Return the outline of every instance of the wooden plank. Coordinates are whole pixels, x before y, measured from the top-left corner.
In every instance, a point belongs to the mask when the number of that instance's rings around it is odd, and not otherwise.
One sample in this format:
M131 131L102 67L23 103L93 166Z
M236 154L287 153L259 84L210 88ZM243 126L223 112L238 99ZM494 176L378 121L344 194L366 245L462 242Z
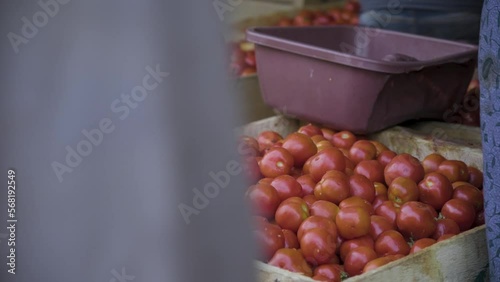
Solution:
M488 281L488 261L485 231L485 226L483 225L436 244L417 253L391 263L365 274L347 279L345 282L355 282L368 281L372 282L403 281ZM421 159L433 152L438 152L450 159L457 159L462 160L468 164L474 164L482 170L482 159L480 129L463 126L457 126L436 122L419 122L395 127L367 137L380 141L398 153L407 152ZM255 137L264 130L274 130L284 137L298 129L304 122L283 116L275 116L266 119L251 123L236 130L236 134L244 134ZM260 282L271 282L296 281L313 282L310 278L259 262L255 262L255 268ZM445 135L434 134L443 131Z

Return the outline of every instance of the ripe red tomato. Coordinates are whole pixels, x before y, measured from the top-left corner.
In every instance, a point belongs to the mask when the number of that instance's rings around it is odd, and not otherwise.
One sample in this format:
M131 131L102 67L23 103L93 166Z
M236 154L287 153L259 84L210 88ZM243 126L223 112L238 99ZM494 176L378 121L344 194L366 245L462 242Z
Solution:
M271 184L276 190L281 200L282 201L288 198L295 197L301 197L302 195L302 188L295 178L289 175L281 175L275 178L274 178Z
M313 216L318 216L330 219L334 221L335 223L336 215L337 215L339 211L339 207L333 203L328 201L321 200L317 200L319 201L314 202L310 208L310 214Z
M309 230L303 234L300 240L300 244L302 252L307 262L313 265L318 265L328 263L335 256L336 244L336 238L329 232L325 229L321 228L314 228Z
M331 142L332 142L333 138L333 136L336 132L333 130L326 128L321 128L322 134L325 139Z
M427 238L423 238L418 240L413 244L413 245L410 250L410 254L412 254L430 246L436 243L437 242L435 239Z
M271 185L262 183L257 184L252 186L247 190L246 197L250 204L253 209L253 213L268 218L274 217L276 211L281 201L277 192Z
M350 149L352 145L356 142L357 138L354 134L348 131L341 131L334 134L332 140L333 145L338 148Z
M385 168L392 160L393 158L397 156L398 155L394 152L389 150L385 151L383 151L378 155L377 159L381 165Z
M278 250L285 247L285 238L283 233L280 227L276 225L269 223L261 223L254 231L254 235L261 252L259 256L263 261L267 262L274 254Z
M318 152L322 151L327 148L332 148L334 147L328 140L325 140L321 141L316 144L317 150Z
M346 239L352 239L366 235L369 233L370 223L370 216L368 212L364 209L360 207L347 207L340 210L336 217L336 222L339 234Z
M342 269L340 265L336 264L324 264L315 268L313 274L314 274L313 279L313 280L330 282L341 282L341 274L343 269Z
M268 177L273 178L282 175L289 174L294 164L293 156L285 149L277 147L273 147L263 157L259 164L261 172L264 177Z
M322 132L320 128L310 123L309 124L302 126L296 131L299 133L301 133L306 135L310 137L312 137L316 135L322 135Z
M437 172L432 172L427 174L422 181L418 184L419 192L419 200L424 203L431 205L435 210L440 210L444 204L452 197L453 193L453 188L448 178L441 174Z
M345 160L343 154L337 149L332 147L330 148L326 148L319 152L313 156L310 164L309 171L314 181L319 182L323 176L327 171L331 170L335 170L343 172L345 171Z
M437 153L433 153L425 157L422 162L422 165L426 174L428 173L437 171L439 166L442 162L446 160L443 156Z
M397 226L400 232L407 237L417 240L422 238L429 237L434 234L436 228L436 224L434 216L430 209L434 209L426 204L420 202L414 201L410 201L401 206L400 212L397 216L396 220Z
M385 231L390 230L394 230L395 226L386 218L382 216L376 215L372 215L371 218L370 225L369 234L373 240L376 240L379 235Z
M293 231L286 229L282 229L282 230L284 237L284 248L299 249L300 247L298 239L296 235Z
M478 169L474 167L470 167L469 165L468 170L469 173L468 182L479 189L482 189L483 185L483 173Z
M457 223L453 220L448 218L441 218L443 219L438 219L436 222L436 229L432 238L436 240L440 238L442 235L447 234L459 234L460 232L460 228Z
M274 131L263 131L258 135L257 140L259 145L260 151L263 151L272 147L274 144L283 139L281 135Z
M274 179L275 178L262 178L256 183L261 184L267 184L271 185L271 184Z
M346 169L345 170L346 174L349 175L349 176L354 174L355 166L353 162L346 156L344 156L345 158Z
M362 273L363 269L367 263L377 258L378 256L373 248L363 247L359 247L352 250L348 253L344 262L344 267L346 272L351 276L358 275Z
M380 256L392 255L399 254L404 255L408 255L410 251L410 247L404 238L402 234L397 231L393 230L385 231L378 236L375 242L375 249L376 253Z
M378 182L374 182L375 194L375 196L387 196L388 199L388 190L386 186L382 183Z
M314 188L316 185L316 183L309 174L305 174L300 176L296 179L299 184L301 185L302 193L301 192L302 197L309 195L313 195L314 193Z
M396 226L396 221L397 215L400 211L400 206L391 201L386 201L381 204L375 209L375 214L381 216L382 216L389 220L389 222L395 226Z
M466 164L460 161L454 160L446 160L440 163L437 171L447 177L452 183L458 181L467 181L469 177L469 175L468 168Z
M484 202L483 193L477 188L473 186L469 185L460 185L453 190L453 194L452 198L456 199L460 199L468 202L473 205L474 209L475 207L476 212L483 210L484 206Z
M259 156L260 152L260 149L258 141L254 138L249 136L243 135L239 137L238 152L238 153L246 157L254 157Z
M311 138L311 139L314 143L316 145L321 141L326 141L324 140L329 141L322 135L315 135L309 138Z
M356 164L364 160L371 160L375 158L377 153L375 146L369 141L367 140L357 140L351 147L349 151L349 155L351 160Z
M480 226L485 224L485 220L484 211L483 209L482 211L478 212L476 216L475 223L474 221L473 227L475 227Z
M355 174L355 175L350 176L349 180L350 188L350 195L353 196L357 196L363 199L364 199L370 203L375 199L375 188L373 182L364 176L359 174Z
M389 186L387 191L389 200L397 204L402 205L405 203L412 201L417 201L419 197L419 190L416 183L412 179L405 177L396 177Z
M294 163L295 167L302 167L309 158L317 153L317 148L315 144L310 137L304 134L295 132L297 133L292 133L285 138L282 147L290 152L294 159Z
M354 172L357 174L363 175L364 176L373 182L380 182L378 183L384 182L384 167L379 161L375 160L364 160L360 162L359 162L357 166L355 167Z
M253 52L247 52L245 56L245 63L250 67L256 67L256 62L255 53Z
M281 203L276 211L275 218L276 222L280 227L284 229L288 229L296 233L300 225L305 219L309 217L309 209L306 203L303 199L297 197L293 197L287 199Z
M409 178L416 183L418 183L423 179L424 175L424 170L418 159L408 154L400 154L393 158L389 164L385 167L384 172L385 181L387 185L390 185L394 179L401 176Z
M307 195L303 197L302 198L306 203L309 208L311 208L311 207L317 200L317 198L313 195Z
M388 201L388 199L387 195L377 195L372 203L372 204L374 211L386 201Z
M338 234L338 233L336 225L334 221L330 219L324 217L316 216L310 216L301 224L297 232L297 237L300 241L303 236L306 233L310 230L316 228L320 228L325 230L329 232L334 238L336 242Z
M344 209L348 207L361 207L371 215L375 214L374 213L374 209L371 203L364 199L360 197L356 196L352 196L342 201L339 205L339 209Z
M300 251L296 249L283 248L278 250L267 264L284 269L293 272L302 274L311 278L312 274L312 269L307 263L304 257Z
M373 249L374 247L374 240L368 235L366 235L361 237L345 241L340 245L340 257L344 262L348 253L352 250L359 247L367 247Z
M318 183L315 187L314 191L314 195L320 200L326 200L331 202L337 205L343 200L349 197L350 191L350 186L348 176L340 172L334 176L333 174L329 175L325 175Z
M371 140L369 141L375 146L376 150L376 154L377 158L383 151L388 151L389 149L383 144L377 141Z
M383 256L385 257L380 257L370 261L364 267L362 273L365 273L378 268L389 263L393 261L394 260L387 256Z
M451 199L444 204L442 208L441 213L445 218L449 218L455 221L459 226L461 231L465 231L471 228L475 220L476 214L475 210L472 204L466 201L459 199Z

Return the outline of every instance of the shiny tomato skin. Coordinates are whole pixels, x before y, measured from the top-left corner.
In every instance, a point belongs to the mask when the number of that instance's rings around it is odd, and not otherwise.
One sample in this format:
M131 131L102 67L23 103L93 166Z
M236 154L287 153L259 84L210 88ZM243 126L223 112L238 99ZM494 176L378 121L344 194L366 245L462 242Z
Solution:
M387 191L389 200L397 204L402 205L407 202L412 201L417 201L419 197L419 190L417 185L412 179L405 177L396 177L389 186Z
M340 253L340 258L344 261L348 253L352 250L359 247L367 247L373 249L374 247L374 241L368 234L364 236L353 239L344 241L340 246L339 255Z
M363 269L367 263L379 257L378 256L373 248L363 247L359 247L352 250L348 253L344 262L344 266L345 270L351 277L362 273Z
M313 195L309 195L302 197L302 198L306 203L309 208L311 208L311 207L317 200L317 198Z
M303 199L297 197L289 198L281 203L276 211L275 218L276 222L280 227L284 229L288 229L296 233L300 225L305 219L309 217L309 209L306 203Z
M471 184L479 189L482 189L483 185L483 173L478 169L474 167L469 166L468 169L469 176L467 181Z
M297 133L292 133L285 138L282 147L290 152L294 159L294 167L302 167L307 160L309 158L317 153L317 149L316 144L312 141L310 137L304 134L296 132Z
M310 137L312 137L316 135L321 135L323 134L320 128L310 123L309 124L302 126L296 131L299 133L301 133L306 135Z
M437 171L447 177L452 183L458 181L468 181L469 175L468 168L466 164L460 161L454 160L444 160L439 166Z
M302 222L297 232L297 237L300 241L303 236L306 233L310 230L316 228L320 228L325 230L331 234L334 238L336 242L338 234L338 233L336 225L334 221L330 219L318 216L311 216Z
M259 183L252 186L247 190L246 196L250 203L253 209L253 214L262 216L266 218L270 218L274 217L276 211L281 201L277 192L270 184Z
M371 203L364 199L360 197L356 196L352 196L344 200L339 204L339 208L342 209L349 207L361 207L371 215L375 214L374 213L374 209Z
M394 260L389 257L385 256L384 257L380 257L373 260L367 263L364 267L362 273L365 273L378 268L389 263L393 261Z
M283 139L283 137L278 133L274 131L263 131L258 135L257 139L259 146L259 148L261 152L272 147L274 144Z
M275 178L262 178L256 183L260 184L262 183L271 185L271 184L274 179Z
M331 175L326 175L319 181L315 187L314 191L314 195L320 200L326 200L331 202L337 205L343 200L350 196L350 189L349 178L344 174L339 172L336 176Z
M364 209L360 207L348 207L340 210L336 217L336 223L338 232L343 238L348 239L352 239L363 236L367 235L369 233L370 221L370 216L368 212Z
M453 188L451 183L448 178L441 174L437 172L432 172L427 174L422 181L418 184L419 192L419 201L431 205L435 210L440 210L447 201L452 198L453 192Z
M318 281L337 282L341 282L341 275L342 269L339 264L335 264L329 263L331 264L324 264L319 266L314 269L314 275L313 279L317 280Z
M387 196L388 198L388 188L382 183L378 182L374 182L375 194L375 196Z
M359 174L364 176L373 182L384 182L384 167L379 161L375 160L363 160L357 164L354 170L354 174Z
M393 230L389 230L380 234L377 238L375 242L375 249L376 253L380 256L395 255L395 254L408 255L410 251L410 247L406 241L402 234L397 231Z
M314 143L316 145L321 141L328 140L322 135L317 135L310 137L311 139Z
M351 176L350 176L349 180L350 188L350 195L353 196L357 196L363 199L364 199L370 203L375 199L375 188L373 182L364 176L359 174L355 174Z
M459 226L462 232L467 230L471 228L475 220L476 216L476 212L473 205L466 201L459 199L451 199L444 204L442 210L441 208L441 213L445 218L449 218L455 221Z
M412 254L430 246L436 243L437 242L435 239L427 238L424 238L417 240L413 245L410 250L410 253L408 254Z
M318 153L312 157L312 160L310 164L309 171L314 181L318 182L328 170L335 170L343 172L345 171L345 160L343 154L337 149L332 147L330 148L326 148Z
M388 201L388 199L387 195L377 195L372 203L372 204L374 211L386 201Z
M366 140L357 140L351 147L349 151L349 156L352 161L356 164L364 160L371 160L375 158L377 153L375 147L370 141Z
M379 156L381 152L389 150L388 147L381 143L377 141L371 140L370 141L374 146L376 149L376 154L377 158Z
M314 228L309 230L303 234L300 240L300 244L302 252L306 261L313 265L319 265L327 263L335 256L336 246L336 240L333 235L326 230L321 228Z
M283 175L290 174L292 168L294 164L293 156L285 149L277 147L272 148L264 155L259 163L259 165L261 172L264 177L274 178L278 176Z
M384 168L391 162L393 158L397 156L398 155L394 152L389 150L388 151L384 151L379 154L377 158L377 160Z
M322 134L323 137L327 140L331 142L332 142L333 138L333 136L336 132L334 130L326 128L321 128Z
M394 224L393 224L386 218L382 216L376 215L372 215L371 217L369 234L373 240L376 240L379 235L384 232L388 230L394 230L395 228Z
M331 202L323 200L319 200L315 202L314 202L310 208L310 212L311 216L318 216L327 218L333 220L335 223L336 216L340 210L338 206Z
M436 224L434 216L431 212L432 207L430 207L426 204L420 202L414 201L410 201L401 206L401 208L396 220L397 226L400 232L408 238L412 238L416 240L432 236L436 229Z
M282 229L282 230L284 237L284 248L299 249L300 247L300 245L298 239L296 235L293 231L286 229Z
M327 148L334 148L334 147L329 141L325 140L324 140L322 141L321 141L316 144L317 150L318 152L322 151Z
M474 186L468 182L462 181L456 181L458 182L453 182L452 185L453 189L457 188L458 186L465 185Z
M485 220L484 209L483 211L479 211L476 216L475 223L474 221L473 227L475 227L480 226L485 224Z
M334 134L332 140L333 145L338 148L350 149L352 145L356 142L357 138L354 134L348 131L341 131Z
M309 174L305 174L300 176L296 179L297 181L301 186L302 193L301 194L302 197L309 195L313 195L314 193L314 188L316 185L316 183Z
M381 216L382 216L389 220L389 222L395 226L396 226L396 220L397 216L400 211L400 206L391 201L385 201L379 206L375 209L375 214Z
M295 197L301 197L302 193L302 188L300 184L296 181L296 179L289 175L281 175L275 178L274 178L271 184L276 190L281 200L282 201L288 198Z
M471 185L460 185L453 190L453 194L452 198L456 199L460 199L468 202L473 205L477 213L478 212L484 209L484 202L483 193L477 188Z
M386 184L389 186L395 178L402 176L412 179L415 183L419 183L424 177L424 170L419 160L412 156L406 153L395 156L391 161L384 169L384 176Z
M278 250L285 247L285 238L283 233L280 227L276 225L269 223L261 223L260 226L254 229L254 235L261 252L260 256L259 256L262 260L267 262L274 254Z
M438 219L436 222L436 229L432 237L432 238L436 240L440 238L442 235L447 234L459 234L460 232L460 228L457 223L453 220L448 218L441 218L443 219Z
M311 268L308 264L301 252L299 250L295 249L282 248L277 251L267 264L284 269L293 272L302 274L306 276L311 277L313 272Z
M426 174L429 173L437 171L439 166L442 162L446 160L443 156L437 153L433 153L425 157L422 162L422 165Z
M353 162L349 158L345 156L345 165L346 163L345 173L350 176L355 174L354 169L355 171L355 166Z

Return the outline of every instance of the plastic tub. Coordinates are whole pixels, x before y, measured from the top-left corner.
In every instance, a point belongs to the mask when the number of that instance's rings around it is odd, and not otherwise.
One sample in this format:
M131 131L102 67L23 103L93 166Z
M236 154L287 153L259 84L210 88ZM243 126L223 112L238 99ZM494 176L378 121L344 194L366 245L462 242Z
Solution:
M256 44L256 58L259 66L258 72L261 91L265 103L287 114L313 122L320 123L338 130L349 130L359 134L372 133L408 120L422 118L441 119L452 104L462 99L473 74L477 55L477 46L378 29L349 26L333 26L329 27L290 27L286 28L272 27L252 28L247 31L247 40Z

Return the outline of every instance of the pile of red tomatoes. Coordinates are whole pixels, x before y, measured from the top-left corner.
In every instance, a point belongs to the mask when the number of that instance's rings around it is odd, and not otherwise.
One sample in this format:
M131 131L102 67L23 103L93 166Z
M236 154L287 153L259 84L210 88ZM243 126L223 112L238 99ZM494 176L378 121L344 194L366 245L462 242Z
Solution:
M305 275L319 281L341 281L342 278L356 276L418 251L484 223L483 198L482 186L483 176L481 171L458 160L448 160L437 154L432 154L420 160L408 154L397 154L379 142L363 139L347 131L337 132L309 124L283 138L277 132L264 131L256 138L242 135L239 146L249 152L244 159L245 171L255 182L246 192L246 200L252 205L254 216L254 235L261 249L260 260L274 266Z

